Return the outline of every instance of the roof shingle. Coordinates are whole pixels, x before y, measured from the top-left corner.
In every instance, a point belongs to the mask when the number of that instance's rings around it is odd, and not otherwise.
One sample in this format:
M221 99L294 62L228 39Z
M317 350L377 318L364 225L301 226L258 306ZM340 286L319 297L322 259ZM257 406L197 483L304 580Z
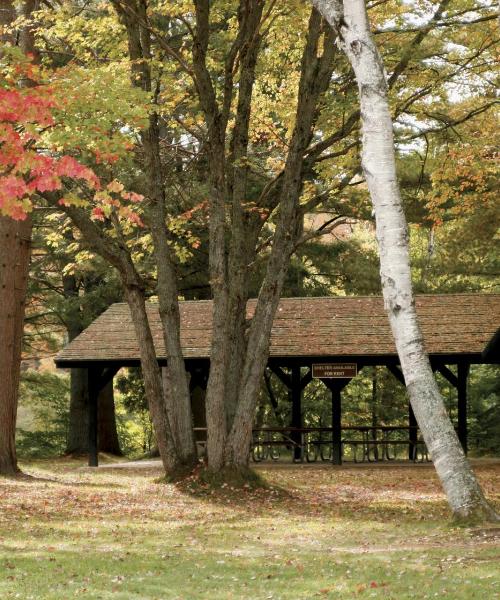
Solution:
M395 348L381 296L359 297L285 298L280 301L272 329L270 357L331 357L396 355ZM448 354L481 354L497 330L500 320L500 294L449 294L445 295L422 295L416 297L417 311L424 335L427 350L431 355ZM139 351L127 304L119 303L110 307L55 357L58 366L71 366L71 362L102 361L139 361ZM185 358L208 358L210 353L212 301L180 301L181 323L181 341ZM158 358L165 358L165 353L160 319L157 305L148 303L147 309ZM255 300L249 300L247 313L250 317L255 307Z

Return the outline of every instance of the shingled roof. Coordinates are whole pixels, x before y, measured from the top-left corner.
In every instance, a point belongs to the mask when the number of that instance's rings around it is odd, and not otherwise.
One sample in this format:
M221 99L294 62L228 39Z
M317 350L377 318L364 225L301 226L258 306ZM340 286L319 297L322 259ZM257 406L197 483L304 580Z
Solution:
M272 330L270 354L271 358L307 357L328 358L396 356L396 352L381 297L358 297L283 298L280 302ZM421 295L416 298L417 311L424 334L427 351L432 355L465 355L479 358L497 331L500 320L500 294L449 294L445 295ZM130 364L139 361L139 351L127 304L117 303L109 308L56 356L56 364L61 367L69 367L78 363L109 361ZM210 353L212 301L186 301L180 303L182 348L185 359L208 358ZM147 308L158 358L165 359L165 352L157 304L148 304ZM248 302L248 317L254 312L255 300Z

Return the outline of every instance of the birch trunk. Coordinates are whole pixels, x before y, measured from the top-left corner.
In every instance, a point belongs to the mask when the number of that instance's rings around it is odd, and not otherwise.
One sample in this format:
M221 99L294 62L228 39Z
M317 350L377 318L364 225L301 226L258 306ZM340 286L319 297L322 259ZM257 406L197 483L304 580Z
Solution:
M382 60L371 34L364 0L313 0L313 3L338 33L343 48L355 73L359 92L363 138L362 165L374 208L380 259L380 271L384 300L412 407L454 516L461 519L499 519L487 502L463 451L447 413L424 348L423 338L417 319L411 281L408 231L397 181L392 121L387 96L387 85Z

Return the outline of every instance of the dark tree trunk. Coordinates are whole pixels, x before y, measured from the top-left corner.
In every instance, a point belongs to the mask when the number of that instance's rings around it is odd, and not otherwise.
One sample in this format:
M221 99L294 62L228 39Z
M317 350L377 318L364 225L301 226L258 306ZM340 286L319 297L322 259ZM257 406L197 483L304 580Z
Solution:
M69 419L66 454L86 454L88 451L88 398L87 371L84 369L71 369Z
M99 394L98 403L98 445L99 451L118 456L122 456L123 454L120 447L116 424L116 418L114 396L113 381L110 381Z
M318 101L327 88L332 73L334 56L333 38L330 32L325 32L321 17L314 9L310 17L307 41L302 59L296 116L296 122L290 143L279 196L280 213L264 279L260 289L254 316L250 324L243 368L241 374L239 400L231 431L228 436L224 458L226 466L237 469L246 468L248 464L254 414L259 391L269 352L269 344L272 325L292 253L302 230L302 216L300 212L299 201L303 183L304 156L312 137L313 129L318 112ZM320 55L320 43L323 42L323 51Z
M0 474L15 474L18 470L15 443L15 434L19 389L21 358L27 284L31 254L32 221L30 215L23 221L15 221L7 217L0 216L0 348L2 353L0 364ZM0 13L0 26L10 24L17 16L12 0L3 1ZM26 28L20 32L19 45L25 53L29 52L36 58L31 30ZM28 17L38 6L37 0L27 0L23 4L21 10L23 16ZM1 37L0 42L16 43L11 33ZM25 85L31 85L28 80Z
M70 395L69 418L66 452L68 454L86 454L88 450L88 398L87 371L83 369L70 369ZM64 320L68 336L70 342L83 331L79 304L75 300L79 294L78 284L75 275L63 275L62 280L64 297L69 305L65 312Z
M211 176L210 215L210 280L214 302L210 373L207 392L208 466L214 472L226 467L230 470L247 466L255 407L267 358L271 326L290 258L296 244L300 217L299 197L302 190L304 156L311 139L314 122L318 115L318 100L327 87L333 67L333 52L327 43L322 54L319 45L325 30L318 14L313 12L304 56L295 126L284 171L279 184L264 187L256 205L268 213L279 206L278 222L264 281L260 291L255 315L247 331L246 316L248 270L256 258L256 242L263 223L256 222L248 207L248 199L251 186L251 170L247 163L252 95L262 34L261 25L263 2L240 2L238 16L239 29L225 64L224 96L220 107L207 61L210 33L210 3L205 0L197 0L195 4L196 28L193 43L193 73L208 132L207 151ZM239 76L235 116L227 156L225 143L230 112L235 91L232 78L237 68ZM225 227L228 206L231 214L230 229Z
M127 301L130 309L141 355L141 365L147 401L155 432L159 451L166 473L173 474L180 468L181 462L177 454L164 402L164 392L161 371L156 358L154 343L148 321L143 293L138 287L129 285L125 287Z
M19 388L22 342L28 271L29 271L32 224L30 217L23 221L15 221L6 217L0 217L0 346L1 350L0 371L0 474L15 474L18 470L15 443L15 434Z

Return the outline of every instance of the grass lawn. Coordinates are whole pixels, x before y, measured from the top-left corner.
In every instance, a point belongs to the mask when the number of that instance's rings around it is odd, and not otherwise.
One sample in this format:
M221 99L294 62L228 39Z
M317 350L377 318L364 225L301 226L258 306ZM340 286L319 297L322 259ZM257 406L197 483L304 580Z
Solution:
M196 493L154 480L162 473L158 468L101 468L91 471L77 461L39 462L21 465L30 478L0 479L0 598L43 599L91 598L96 599L259 599L359 598L410 599L437 598L490 600L500 597L500 529L491 527L469 529L453 527L431 466L398 467L265 466L258 470L277 490L237 491L227 488L215 493L200 489ZM500 461L476 465L476 471L489 497L500 504Z

